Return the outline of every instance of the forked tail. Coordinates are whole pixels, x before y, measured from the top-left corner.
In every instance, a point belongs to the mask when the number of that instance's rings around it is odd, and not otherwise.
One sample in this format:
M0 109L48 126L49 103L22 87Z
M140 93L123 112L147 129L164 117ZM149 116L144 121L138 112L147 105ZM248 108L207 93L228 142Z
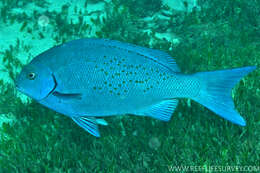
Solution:
M245 121L235 109L233 101L231 95L231 91L234 86L246 75L252 71L257 68L254 66L250 66L246 67L232 69L224 70L208 72L200 72L195 74L199 79L202 87L199 96L193 99L206 107L222 117L234 123L243 126L247 125Z

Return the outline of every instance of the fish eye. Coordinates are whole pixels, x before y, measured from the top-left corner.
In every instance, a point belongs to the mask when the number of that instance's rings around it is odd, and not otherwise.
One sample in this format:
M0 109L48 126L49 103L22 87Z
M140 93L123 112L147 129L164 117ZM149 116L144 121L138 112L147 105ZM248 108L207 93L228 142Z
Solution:
M36 74L32 72L30 73L29 73L27 77L29 78L27 79L34 80L36 76Z

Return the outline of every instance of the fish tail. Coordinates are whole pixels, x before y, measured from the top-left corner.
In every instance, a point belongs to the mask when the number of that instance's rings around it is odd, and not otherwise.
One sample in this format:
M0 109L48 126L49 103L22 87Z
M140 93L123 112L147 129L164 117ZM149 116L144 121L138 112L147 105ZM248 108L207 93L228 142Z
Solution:
M198 77L202 87L198 96L193 99L206 107L222 117L234 123L243 126L247 125L245 121L235 109L231 94L232 88L245 76L256 68L254 65L246 67L231 69L217 71L207 72L201 72L194 74Z

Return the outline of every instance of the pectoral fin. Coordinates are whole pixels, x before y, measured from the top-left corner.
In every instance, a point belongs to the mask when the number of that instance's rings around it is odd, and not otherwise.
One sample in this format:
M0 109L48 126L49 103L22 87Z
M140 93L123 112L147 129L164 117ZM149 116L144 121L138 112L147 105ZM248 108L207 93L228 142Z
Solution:
M60 99L65 100L69 100L73 99L80 100L82 99L82 94L80 93L61 93L56 91L52 93L54 96Z
M72 117L73 121L78 125L91 134L97 137L101 137L100 136L97 123L96 118L92 117Z

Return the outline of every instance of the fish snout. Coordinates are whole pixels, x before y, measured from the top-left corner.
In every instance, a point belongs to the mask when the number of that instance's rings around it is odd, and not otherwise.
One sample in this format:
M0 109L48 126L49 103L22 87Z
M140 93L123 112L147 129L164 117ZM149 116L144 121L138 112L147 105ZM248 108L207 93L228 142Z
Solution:
M19 85L16 83L15 82L15 86L18 90L19 89Z
M18 81L17 77L14 81L15 86L18 90L19 88Z
M15 82L15 87L18 91L22 92L20 86L16 83Z

